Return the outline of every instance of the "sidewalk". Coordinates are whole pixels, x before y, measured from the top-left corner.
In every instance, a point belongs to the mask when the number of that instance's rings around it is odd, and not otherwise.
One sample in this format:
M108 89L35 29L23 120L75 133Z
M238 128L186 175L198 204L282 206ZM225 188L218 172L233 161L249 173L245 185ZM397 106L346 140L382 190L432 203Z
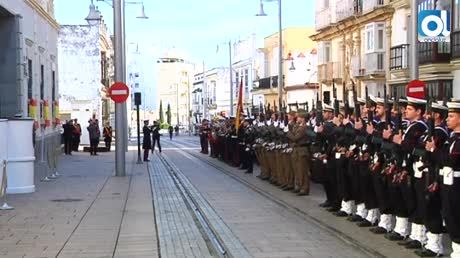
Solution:
M154 217L149 179L146 164L140 165L135 164L137 160L136 152L132 151L127 154L127 176L122 178L114 177L114 152L101 153L97 156L91 156L87 153L75 153L71 156L60 156L59 172L64 175L52 182L46 183L36 181L36 192L32 194L16 195L8 195L8 203L16 209L12 211L0 211L0 257L138 257L153 257L158 256L158 252Z

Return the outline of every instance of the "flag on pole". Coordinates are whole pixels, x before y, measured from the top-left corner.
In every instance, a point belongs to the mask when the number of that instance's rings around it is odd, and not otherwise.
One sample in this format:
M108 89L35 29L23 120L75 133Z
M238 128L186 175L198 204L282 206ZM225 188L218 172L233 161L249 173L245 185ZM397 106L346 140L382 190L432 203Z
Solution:
M243 89L242 91L243 85L243 80L240 81L240 82L238 94L238 100L236 114L236 120L235 125L237 134L241 123L240 118L240 117L243 112Z

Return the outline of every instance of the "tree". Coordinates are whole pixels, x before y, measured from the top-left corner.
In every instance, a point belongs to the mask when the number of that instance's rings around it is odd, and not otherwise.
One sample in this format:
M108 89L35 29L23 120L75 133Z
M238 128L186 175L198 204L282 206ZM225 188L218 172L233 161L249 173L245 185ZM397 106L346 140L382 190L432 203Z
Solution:
M168 104L166 113L167 117L167 122L170 126L171 124L171 110L169 102Z
M162 100L160 100L159 115L159 120L160 124L163 124L164 122L164 118L162 104Z

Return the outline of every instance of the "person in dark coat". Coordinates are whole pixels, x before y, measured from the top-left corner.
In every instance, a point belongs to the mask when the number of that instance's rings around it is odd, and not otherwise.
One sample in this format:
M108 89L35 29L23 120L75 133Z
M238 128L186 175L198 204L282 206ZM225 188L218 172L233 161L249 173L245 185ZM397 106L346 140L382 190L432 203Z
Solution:
M63 132L65 150L65 154L67 155L71 155L73 144L73 133L74 129L73 122L72 120L68 120L67 123L63 125L64 133Z
M107 121L106 125L103 130L103 134L105 145L108 151L110 151L112 139L112 128L108 122Z
M174 129L172 125L170 125L168 129L169 131L170 140L172 140L173 134Z
M80 139L82 134L81 127L81 125L79 124L77 119L74 119L73 128L73 140L72 138L73 143L72 146L72 150L78 152L79 147L80 143Z
M100 131L98 124L98 120L96 119L92 119L87 122L89 122L89 126L87 128L89 134L90 146L90 154L95 156L99 154L97 154L97 149L99 142L101 134Z
M148 125L149 121L147 120L144 121L143 134L143 146L142 144L144 151L144 159L143 157L144 162L146 162L151 161L148 159L149 153L150 148L151 150L152 145L151 138L151 134L152 130L151 129Z
M160 153L163 151L161 151L160 136L160 131L159 133L160 128L160 124L156 121L155 121L153 126L152 129L152 154L155 148L156 143L158 144L158 148Z
M179 127L177 124L174 129L175 131L176 136L180 135L179 134Z

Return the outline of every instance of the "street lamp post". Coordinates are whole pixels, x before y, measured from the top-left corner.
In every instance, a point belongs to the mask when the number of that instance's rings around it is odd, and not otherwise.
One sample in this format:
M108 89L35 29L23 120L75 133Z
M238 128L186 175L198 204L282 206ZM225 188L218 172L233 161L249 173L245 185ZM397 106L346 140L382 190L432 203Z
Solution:
M277 0L278 2L278 32L279 36L278 57L278 97L279 105L282 105L283 101L283 68L282 64L283 60L283 55L282 34L282 2L281 0ZM260 12L255 16L267 16L263 8L263 0L260 0Z
M121 0L113 0L114 24L114 41L115 76L115 81L119 82L123 82L123 75L124 71L123 62L123 54L124 52L122 42L123 33L122 26L122 11ZM125 126L126 120L123 121L123 103L115 103L115 129L117 133L117 136L115 152L115 172L116 176L125 176L126 172L124 142L125 138L123 130Z
M141 15L136 18L146 19L149 17L145 16L143 2L126 2L123 0L114 0L110 1L106 0L96 0L106 2L113 7L114 27L114 44L115 82L126 82L126 61L124 21L125 11L125 4L142 4ZM115 103L115 128L117 135L115 157L115 172L116 176L126 176L126 162L125 152L127 149L128 142L127 135L127 113L126 102L124 103ZM100 23L101 19L100 12L94 7L93 0L91 0L90 13L86 19L90 24L98 20Z
M418 25L418 1L416 0L411 0L411 24L410 45L411 45L410 52L410 76L411 80L417 80L419 76L418 57L418 41L417 37Z

